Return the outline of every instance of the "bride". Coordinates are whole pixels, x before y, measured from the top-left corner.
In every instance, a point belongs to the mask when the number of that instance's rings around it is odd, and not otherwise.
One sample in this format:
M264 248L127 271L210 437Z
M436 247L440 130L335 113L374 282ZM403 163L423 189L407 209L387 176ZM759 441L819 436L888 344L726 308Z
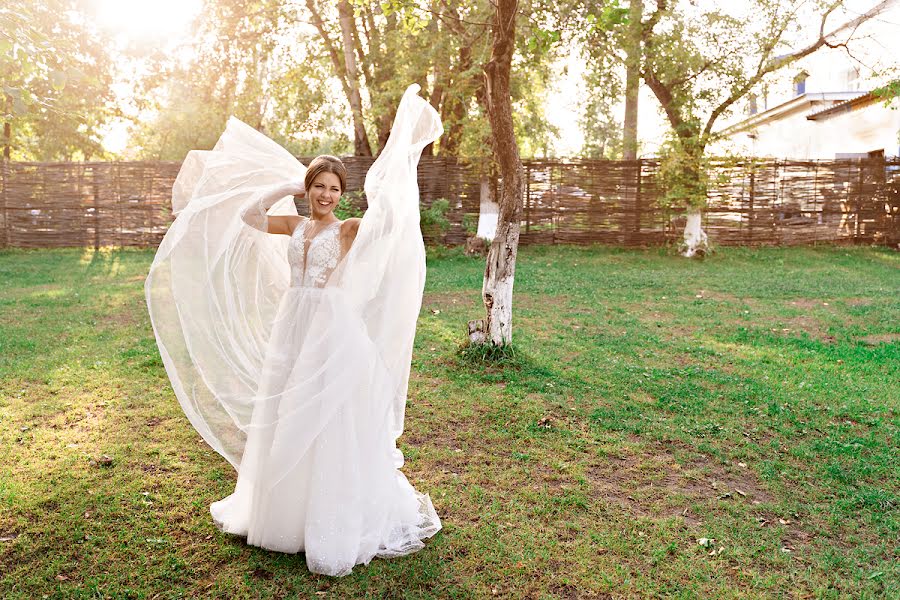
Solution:
M419 227L416 167L422 149L443 132L438 115L412 85L402 97L388 141L364 180L369 209L361 219L338 220L333 211L346 187L346 170L338 158L320 155L305 168L275 142L232 117L212 152L191 151L173 185L173 211L177 216L160 244L144 286L147 302L161 356L179 403L200 435L238 470L234 492L210 507L215 526L256 546L287 553L303 552L312 572L341 576L376 557L400 556L420 549L442 526L428 496L415 490L401 471L404 459L395 442L402 432L413 340L424 287L424 247ZM292 196L307 196L311 217L298 216Z

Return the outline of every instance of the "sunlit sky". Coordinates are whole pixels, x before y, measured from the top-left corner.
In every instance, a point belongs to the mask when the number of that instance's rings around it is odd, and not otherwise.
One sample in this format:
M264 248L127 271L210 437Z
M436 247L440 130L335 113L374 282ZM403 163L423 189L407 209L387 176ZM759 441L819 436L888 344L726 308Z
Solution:
M92 0L91 5L98 25L118 33L125 38L132 40L169 40L187 35L190 22L202 7L202 0Z
M191 23L202 7L203 0L90 0L91 14L98 26L114 34L116 44L121 48L136 45L146 45L151 44L157 47L175 47L189 38ZM118 153L126 149L128 142L128 121L118 120L111 124L103 138L103 145L107 150ZM121 101L128 101L132 92L130 86L124 83L116 83L113 88Z
M89 0L92 16L99 26L114 34L116 43L121 48L138 45L152 45L156 48L176 48L190 39L192 21L202 8L203 0ZM555 154L562 156L577 156L583 143L583 136L578 127L579 101L587 93L582 83L585 67L578 56L569 56L557 63L558 79L546 97L546 118L559 129L559 137L555 143ZM643 152L654 151L666 128L651 93L645 87L641 94L641 115L639 130ZM104 136L103 143L108 150L118 153L126 149L128 142L128 122L119 121L112 124ZM130 85L123 82L114 86L120 101L129 102L131 93ZM849 5L860 12L874 5L876 0L850 0ZM621 119L624 107L617 107L616 113ZM844 19L834 19L838 23ZM852 15L855 11L847 11Z

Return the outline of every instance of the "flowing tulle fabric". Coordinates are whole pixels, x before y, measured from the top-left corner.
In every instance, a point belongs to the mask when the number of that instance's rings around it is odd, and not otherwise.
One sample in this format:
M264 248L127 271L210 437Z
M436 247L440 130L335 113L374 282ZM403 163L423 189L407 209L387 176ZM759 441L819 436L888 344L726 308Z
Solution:
M146 298L162 360L184 412L205 441L238 470L235 492L210 507L215 523L225 531L247 537L248 543L284 552L304 552L311 571L341 576L376 556L397 556L415 551L442 526L428 497L416 491L399 470L404 460L395 443L402 432L413 339L424 287L425 253L419 226L419 201L416 168L422 149L443 132L439 117L413 85L404 93L386 146L368 172L365 183L368 207L351 250L342 258L323 288L292 285L287 254L288 236L265 234L246 225L239 216L244 208L286 182L302 180L306 168L273 141L232 117L213 151L189 153L173 188L173 210L177 216L158 249L145 284ZM273 206L268 214L297 214L291 196Z

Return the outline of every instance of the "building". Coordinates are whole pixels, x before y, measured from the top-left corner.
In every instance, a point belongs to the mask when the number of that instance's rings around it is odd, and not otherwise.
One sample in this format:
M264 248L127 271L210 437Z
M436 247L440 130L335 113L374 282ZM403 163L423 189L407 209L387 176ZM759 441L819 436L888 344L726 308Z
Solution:
M896 4L859 28L846 48L824 48L806 57L762 85L745 100L742 114L736 115L718 131L723 137L710 148L712 154L732 153L737 155L799 159L827 159L878 156L892 157L900 155L900 99L888 103L871 92L898 77L895 57L900 55L900 8Z

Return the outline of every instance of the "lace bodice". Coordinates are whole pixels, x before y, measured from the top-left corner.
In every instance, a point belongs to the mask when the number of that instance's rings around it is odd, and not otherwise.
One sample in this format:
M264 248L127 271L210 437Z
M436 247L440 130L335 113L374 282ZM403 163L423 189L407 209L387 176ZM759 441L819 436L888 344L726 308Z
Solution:
M324 287L328 278L339 262L341 250L339 233L341 221L337 221L326 226L308 241L306 237L312 221L308 220L296 225L288 246L288 258L291 269L291 287Z

